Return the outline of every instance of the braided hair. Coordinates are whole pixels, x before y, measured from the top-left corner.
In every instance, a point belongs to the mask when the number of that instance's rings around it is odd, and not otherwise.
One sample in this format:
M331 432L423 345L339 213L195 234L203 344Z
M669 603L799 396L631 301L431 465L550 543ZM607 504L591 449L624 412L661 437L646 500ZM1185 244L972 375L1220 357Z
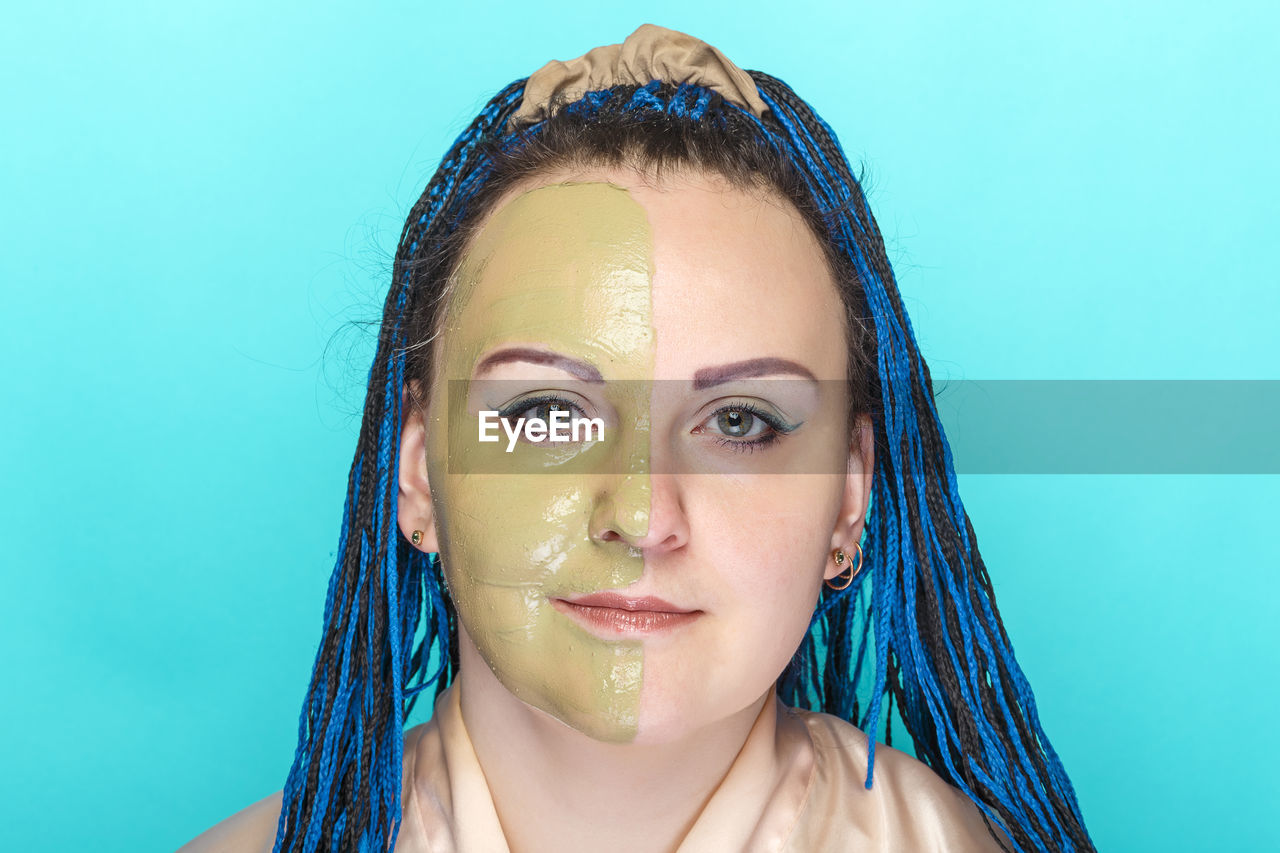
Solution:
M547 117L525 125L512 124L526 81L517 80L495 95L451 147L408 217L397 250L348 486L337 557L326 598L323 633L300 720L295 757L285 784L274 852L392 850L400 827L404 722L423 690L439 695L458 673L457 624L437 554L424 554L399 536L396 520L400 432L406 406L419 402L401 392L431 378L433 345L466 241L506 189L536 174L566 167L627 166L650 171L685 168L717 173L740 187L769 187L792 203L821 243L847 312L850 414L870 414L876 442L874 484L862 542L866 567L846 590L824 590L804 641L776 685L779 696L790 705L834 714L873 734L896 702L919 759L969 797L1017 850L1093 851L1071 783L1041 726L1031 689L1015 658L970 521L959 496L951 455L934 403L929 370L918 348L873 216L833 131L785 83L765 73L749 71L769 112L760 117L694 84L619 85L554 104ZM872 736L865 785L872 787L876 745Z

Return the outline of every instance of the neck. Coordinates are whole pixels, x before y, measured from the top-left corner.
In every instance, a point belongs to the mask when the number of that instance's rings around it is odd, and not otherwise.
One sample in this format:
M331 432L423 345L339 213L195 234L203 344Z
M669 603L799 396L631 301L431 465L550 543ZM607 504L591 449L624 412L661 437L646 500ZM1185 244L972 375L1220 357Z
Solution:
M669 742L621 745L596 741L515 697L498 681L464 631L460 629L460 671L457 679L462 717L487 782L511 851L597 851L603 846L618 853L652 853L676 849L735 760L772 690L735 715Z

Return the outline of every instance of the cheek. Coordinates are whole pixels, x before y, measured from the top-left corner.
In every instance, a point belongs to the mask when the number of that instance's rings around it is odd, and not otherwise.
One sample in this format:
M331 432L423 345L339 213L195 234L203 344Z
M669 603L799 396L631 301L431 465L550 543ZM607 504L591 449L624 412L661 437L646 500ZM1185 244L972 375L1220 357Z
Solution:
M572 487L549 490L552 477L484 476L461 478L446 490L445 503L448 520L448 538L454 560L450 570L467 576L473 583L506 588L545 584L563 568L572 546L572 534L581 523L580 491ZM559 508L559 512L546 511L551 502Z
M693 535L701 535L716 566L728 605L748 619L776 626L774 631L758 633L763 642L773 637L789 656L807 628L820 589L831 537L839 507L841 481L837 478L819 475L707 478L715 492L698 503L713 509Z
M803 560L807 566L827 551L840 505L843 479L827 475L767 475L705 478L705 493L691 502L705 508L703 523L693 533L715 543L715 548L728 549L739 555L753 554L769 559L751 559L753 565L781 567L782 562L797 568ZM796 577L796 573L776 571L779 582Z

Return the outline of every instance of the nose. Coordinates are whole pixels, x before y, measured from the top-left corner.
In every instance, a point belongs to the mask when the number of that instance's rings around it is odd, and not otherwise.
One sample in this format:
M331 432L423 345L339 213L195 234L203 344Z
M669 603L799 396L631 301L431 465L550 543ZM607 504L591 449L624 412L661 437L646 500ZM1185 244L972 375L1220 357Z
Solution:
M622 476L598 495L591 519L591 536L594 541L623 541L632 547L651 553L670 551L684 546L688 541L689 527L675 475L658 475L630 473Z

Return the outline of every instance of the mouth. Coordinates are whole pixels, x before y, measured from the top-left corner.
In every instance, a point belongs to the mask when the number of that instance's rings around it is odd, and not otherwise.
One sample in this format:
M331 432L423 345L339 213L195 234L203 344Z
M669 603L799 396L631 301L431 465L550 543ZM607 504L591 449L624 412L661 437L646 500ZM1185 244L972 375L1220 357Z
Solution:
M652 596L637 598L611 592L600 592L572 599L552 598L551 602L554 607L595 632L616 636L630 636L662 633L690 624L703 615L703 611L686 609Z

